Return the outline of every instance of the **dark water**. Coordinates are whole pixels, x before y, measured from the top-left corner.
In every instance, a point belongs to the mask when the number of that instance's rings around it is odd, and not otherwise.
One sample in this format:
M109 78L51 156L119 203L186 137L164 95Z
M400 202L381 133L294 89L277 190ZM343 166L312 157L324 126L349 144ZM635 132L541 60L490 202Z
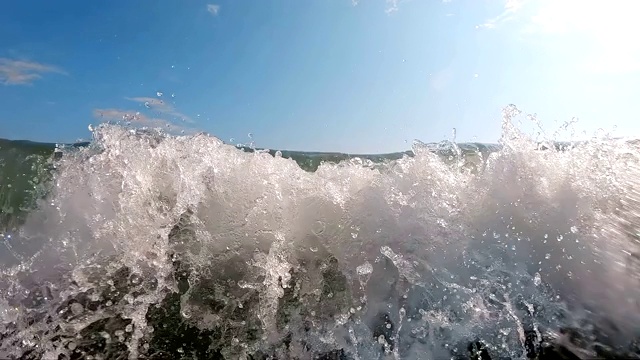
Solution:
M206 135L174 137L151 131L137 131L111 125L98 128L91 143L69 146L0 140L0 317L0 357L33 359L130 358L153 359L362 359L519 358L639 358L640 270L638 233L640 152L633 142L602 138L575 144L533 141L507 125L500 146L479 144L415 144L411 152L382 155L352 155L239 149Z

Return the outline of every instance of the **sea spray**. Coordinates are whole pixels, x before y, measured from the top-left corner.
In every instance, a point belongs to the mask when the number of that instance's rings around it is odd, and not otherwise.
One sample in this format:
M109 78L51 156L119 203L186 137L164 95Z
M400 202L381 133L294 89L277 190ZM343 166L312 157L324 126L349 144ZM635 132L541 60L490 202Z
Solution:
M555 343L587 357L615 351L629 355L638 332L638 219L640 199L636 192L640 151L633 142L604 138L557 149L532 140L513 126L518 109L507 107L500 147L469 144L414 144L412 154L378 158L334 156L343 161L318 162L314 155L243 151L208 135L174 136L111 125L97 126L91 145L63 149L37 206L15 227L3 232L0 314L3 321L0 355L11 358L101 357L158 358L376 358L427 359L478 354L519 358L550 353Z

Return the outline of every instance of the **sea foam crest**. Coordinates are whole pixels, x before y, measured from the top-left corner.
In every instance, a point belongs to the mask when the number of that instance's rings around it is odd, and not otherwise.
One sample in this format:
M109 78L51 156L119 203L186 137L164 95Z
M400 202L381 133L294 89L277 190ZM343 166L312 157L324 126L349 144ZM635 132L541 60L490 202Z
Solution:
M0 356L18 356L32 350L47 356L128 352L130 359L164 353L177 356L194 347L188 334L226 358L246 358L254 354L307 357L338 350L352 358L373 359L385 354L404 359L435 358L467 353L466 342L479 338L495 355L524 356L528 337L571 325L590 335L593 319L600 319L600 330L608 334L611 346L625 345L638 335L639 294L638 229L640 211L638 147L632 143L609 139L587 142L565 150L542 150L511 124L516 110L507 108L501 149L490 154L460 151L454 143L447 156L416 142L413 155L375 167L352 161L322 164L315 172L304 171L292 160L262 152L248 153L203 134L177 137L107 125L95 128L94 141L88 148L68 150L60 158L50 194L10 241L17 257L5 262L0 279L3 341ZM160 340L175 325L186 334L183 343L170 348ZM585 344L583 351L593 356L593 349ZM107 341L98 347L95 336Z

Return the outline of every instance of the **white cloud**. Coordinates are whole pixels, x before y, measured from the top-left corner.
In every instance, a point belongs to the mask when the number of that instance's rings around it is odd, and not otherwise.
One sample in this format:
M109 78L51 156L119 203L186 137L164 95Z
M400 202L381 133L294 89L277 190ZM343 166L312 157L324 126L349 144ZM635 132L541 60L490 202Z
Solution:
M193 121L190 117L184 114L177 111L174 106L159 98L145 97L135 97L131 98L125 98L127 99L144 105L145 108L153 110L158 112L164 115L174 117L186 122L192 123Z
M7 85L27 85L31 84L36 80L41 79L43 74L51 73L66 74L64 71L57 67L41 63L31 61L10 59L6 58L0 58L0 83Z
M138 111L113 108L108 108L104 109L93 109L93 116L102 122L108 122L125 123L140 127L159 128L164 128L174 132L193 132L194 130L174 123L161 118L150 117Z
M220 5L214 4L208 4L207 7L207 11L212 14L212 15L217 16L220 10Z
M401 0L386 0L387 5L387 9L384 11L388 14L390 14L399 10L399 2L400 4Z
M495 28L503 23L510 21L514 19L516 14L519 12L526 2L526 0L505 0L502 12L496 16L487 20L481 24L477 25L476 28L482 28L491 29Z

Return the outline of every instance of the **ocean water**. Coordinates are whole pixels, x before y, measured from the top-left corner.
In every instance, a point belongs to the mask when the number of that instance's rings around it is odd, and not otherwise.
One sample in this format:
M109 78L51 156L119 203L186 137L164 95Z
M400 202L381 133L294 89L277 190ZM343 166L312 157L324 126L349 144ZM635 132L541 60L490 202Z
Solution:
M97 126L90 143L67 146L0 140L0 359L413 359L640 358L640 146L637 142L603 137L575 143L558 143L552 139L534 140L515 125L519 112L512 105L505 109L500 144L415 143L411 152L364 156L259 150L231 146L209 135L171 136L155 130L138 130L114 124Z

